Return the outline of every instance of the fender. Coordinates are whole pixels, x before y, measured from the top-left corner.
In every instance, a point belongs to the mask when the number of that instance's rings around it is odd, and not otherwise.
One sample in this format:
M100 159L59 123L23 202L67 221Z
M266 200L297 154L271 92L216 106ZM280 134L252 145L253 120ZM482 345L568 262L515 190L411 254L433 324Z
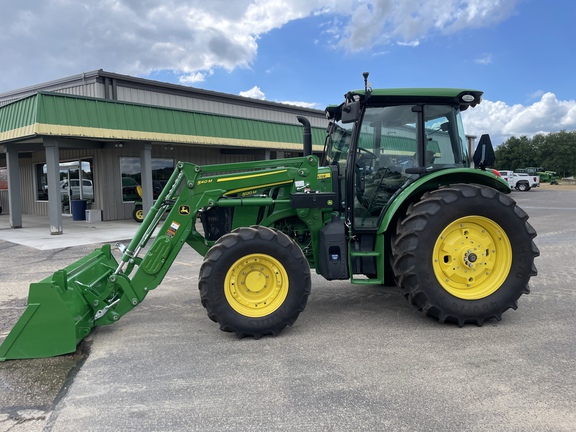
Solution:
M407 183L401 188L396 196L390 200L390 204L384 211L377 234L382 234L387 231L392 220L395 220L399 210L405 207L406 204L412 202L415 198L420 196L426 191L437 189L442 186L459 183L477 184L487 186L506 194L512 193L510 187L506 181L489 171L485 171L469 168L463 168L455 169L445 170L440 170L426 175L426 176Z

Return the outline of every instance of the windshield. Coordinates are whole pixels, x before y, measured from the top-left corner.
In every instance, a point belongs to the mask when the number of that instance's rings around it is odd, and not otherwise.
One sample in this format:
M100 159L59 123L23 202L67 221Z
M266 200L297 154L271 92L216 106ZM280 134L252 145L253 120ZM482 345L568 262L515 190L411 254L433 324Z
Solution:
M433 168L441 168L446 165L451 167L458 166L469 167L469 162L466 144L466 140L459 110L451 106L439 105L427 105L424 110L425 116L425 127L427 142L427 157L424 159L431 162L430 166Z

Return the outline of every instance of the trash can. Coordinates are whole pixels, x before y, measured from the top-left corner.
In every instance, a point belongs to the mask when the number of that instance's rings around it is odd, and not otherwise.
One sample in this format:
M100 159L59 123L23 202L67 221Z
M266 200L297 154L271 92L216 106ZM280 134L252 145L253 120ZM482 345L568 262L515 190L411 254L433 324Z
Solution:
M85 213L87 205L87 200L72 200L71 203L71 208L72 218L74 221L85 220Z

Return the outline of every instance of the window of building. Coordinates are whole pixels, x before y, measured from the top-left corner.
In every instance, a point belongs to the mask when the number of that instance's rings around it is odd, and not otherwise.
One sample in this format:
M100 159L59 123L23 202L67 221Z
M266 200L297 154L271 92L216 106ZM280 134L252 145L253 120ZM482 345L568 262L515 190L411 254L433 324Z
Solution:
M120 157L120 164L122 183L123 202L132 202L142 199L138 191L138 186L141 185L141 171L140 158L132 157ZM174 159L152 158L152 165L153 195L155 199L160 193L169 179L174 169Z
M7 190L8 188L7 169L8 168L0 168L0 190Z

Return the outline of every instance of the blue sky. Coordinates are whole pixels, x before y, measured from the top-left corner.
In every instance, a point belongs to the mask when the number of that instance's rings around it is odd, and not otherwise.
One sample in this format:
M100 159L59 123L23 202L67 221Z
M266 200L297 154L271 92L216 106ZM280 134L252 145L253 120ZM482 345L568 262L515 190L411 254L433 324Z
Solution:
M362 86L362 72L369 71L373 87L464 87L484 90L484 103L465 113L465 128L471 134L490 133L497 144L509 137L576 129L576 81L574 77L574 53L570 36L576 23L576 2L569 0L279 0L56 0L3 0L0 9L4 24L0 37L0 58L2 62L0 93L26 86L97 69L273 101L296 104L322 109L329 103L340 103L345 92Z

